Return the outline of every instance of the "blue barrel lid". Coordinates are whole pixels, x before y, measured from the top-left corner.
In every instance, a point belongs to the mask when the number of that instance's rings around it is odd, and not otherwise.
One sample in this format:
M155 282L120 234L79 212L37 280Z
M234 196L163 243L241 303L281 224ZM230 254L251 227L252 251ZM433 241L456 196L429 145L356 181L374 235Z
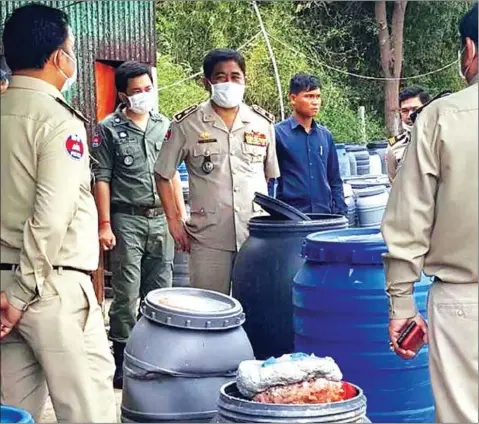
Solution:
M382 255L387 252L387 248L381 234L379 226L369 228L353 228L341 230L335 230L310 234L303 240L302 256L305 260L323 263L340 263L361 264L365 265L370 264L382 264Z
M4 405L0 405L0 423L34 423L34 419L30 413L22 409L11 406Z

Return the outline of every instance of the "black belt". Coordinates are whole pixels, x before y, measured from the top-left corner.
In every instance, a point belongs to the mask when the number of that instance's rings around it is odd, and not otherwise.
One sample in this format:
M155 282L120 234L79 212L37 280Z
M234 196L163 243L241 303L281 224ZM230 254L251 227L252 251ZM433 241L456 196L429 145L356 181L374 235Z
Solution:
M164 214L163 208L159 207L150 207L138 206L119 204L111 205L111 213L120 213L137 216L141 216L149 218L160 216Z
M54 271L55 270L63 270L80 272L90 276L92 273L92 271L90 271L79 269L74 267L66 266L53 266ZM17 264L1 263L0 266L0 270L5 271L16 271L19 265Z

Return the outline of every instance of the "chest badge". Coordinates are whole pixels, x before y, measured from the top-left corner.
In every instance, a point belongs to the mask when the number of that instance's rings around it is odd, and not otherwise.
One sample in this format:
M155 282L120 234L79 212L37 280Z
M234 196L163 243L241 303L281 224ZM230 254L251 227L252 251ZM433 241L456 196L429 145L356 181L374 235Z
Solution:
M207 174L211 173L214 169L214 165L212 161L211 160L210 156L205 156L202 166L202 168L203 172Z
M217 142L217 139L211 137L213 136L207 131L204 131L199 134L198 141L199 144L210 143L212 143Z
M134 159L132 155L126 155L123 160L124 165L129 166L130 166L134 163Z
M267 141L266 136L264 133L253 131L249 132L245 132L244 135L245 140L244 138L245 143L251 145L264 147L268 145Z

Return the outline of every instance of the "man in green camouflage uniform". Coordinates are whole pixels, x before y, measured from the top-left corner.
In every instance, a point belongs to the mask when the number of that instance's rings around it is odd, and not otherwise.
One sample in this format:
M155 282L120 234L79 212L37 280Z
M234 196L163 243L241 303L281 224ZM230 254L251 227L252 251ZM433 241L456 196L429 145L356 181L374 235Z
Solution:
M92 140L92 155L94 159L95 195L99 213L99 235L101 247L105 250L111 250L110 261L114 298L110 310L110 330L109 337L113 342L116 369L114 385L117 389L122 387L122 368L124 347L136 322L138 296L143 299L150 290L171 286L174 251L174 242L168 231L168 227L155 185L154 166L169 126L169 120L161 114L152 111L155 99L150 67L134 62L126 62L117 69L115 77L116 86L121 103L115 112L99 123L97 133ZM177 173L173 184L180 188L174 191L181 195L181 182Z

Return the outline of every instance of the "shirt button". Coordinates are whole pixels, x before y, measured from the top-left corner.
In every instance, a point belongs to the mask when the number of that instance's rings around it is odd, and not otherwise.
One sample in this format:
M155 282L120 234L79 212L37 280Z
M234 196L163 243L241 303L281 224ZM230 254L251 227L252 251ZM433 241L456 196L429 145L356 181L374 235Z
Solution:
M205 151L205 156L209 156L210 155L210 151L208 150Z
M232 152L230 152L230 156L234 156L234 153Z
M205 212L204 208L201 208L199 212L201 213L199 214L205 214Z
M237 206L234 207L235 212L239 212L239 207Z
M239 187L235 186L237 187L234 187L234 192L238 192L239 191Z
M232 175L235 175L236 173L236 171L234 169L231 171Z

